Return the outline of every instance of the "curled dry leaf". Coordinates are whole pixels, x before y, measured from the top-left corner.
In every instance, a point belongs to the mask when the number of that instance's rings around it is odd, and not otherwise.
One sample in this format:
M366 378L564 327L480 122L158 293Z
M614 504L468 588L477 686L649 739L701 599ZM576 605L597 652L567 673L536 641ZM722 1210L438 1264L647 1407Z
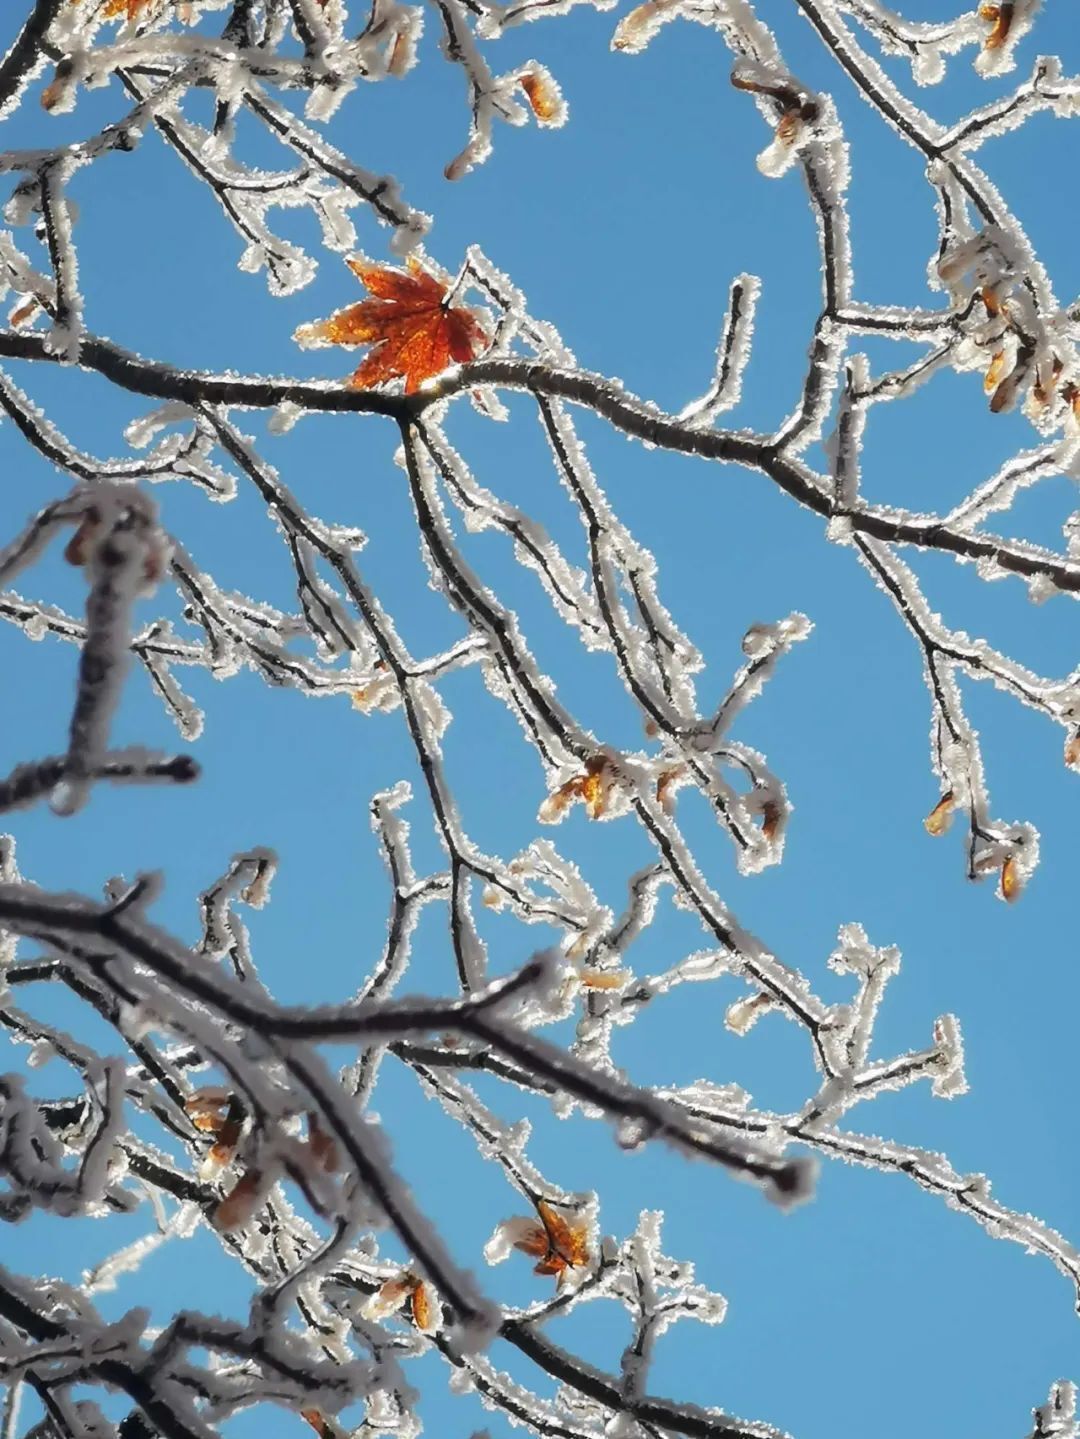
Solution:
M991 29L984 39L983 44L984 49L992 51L1001 48L1008 39L1013 23L1015 11L1014 0L1001 0L1001 3L982 5L979 10L979 17L990 25Z
M489 338L475 313L467 307L448 304L446 285L411 257L405 271L375 266L353 257L347 263L373 297L339 311L327 319L298 327L293 337L303 346L338 345L346 346L367 345L372 349L348 381L352 388L367 388L402 378L406 395L415 393L423 382L454 364L467 363L486 347Z
M1067 738L1064 749L1064 763L1070 767L1080 767L1080 730L1076 730Z

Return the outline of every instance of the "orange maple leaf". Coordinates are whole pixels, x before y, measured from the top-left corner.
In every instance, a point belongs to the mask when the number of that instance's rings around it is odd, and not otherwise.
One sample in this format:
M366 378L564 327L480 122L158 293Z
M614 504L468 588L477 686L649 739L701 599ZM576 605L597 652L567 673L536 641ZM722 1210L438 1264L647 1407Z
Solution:
M301 345L371 345L371 350L348 382L355 388L367 388L402 377L406 395L416 392L422 382L454 364L466 363L488 344L488 336L472 309L447 303L447 286L421 266L415 258L408 261L406 271L372 265L352 258L346 262L373 296L339 311L327 319L300 327L293 336Z

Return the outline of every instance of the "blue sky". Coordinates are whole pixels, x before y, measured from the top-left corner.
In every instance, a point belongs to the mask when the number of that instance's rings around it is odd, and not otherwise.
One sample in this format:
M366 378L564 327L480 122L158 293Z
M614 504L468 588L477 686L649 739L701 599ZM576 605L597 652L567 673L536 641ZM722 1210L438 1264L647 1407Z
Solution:
M922 1087L877 1100L855 1125L948 1153L957 1169L987 1172L1002 1200L1080 1235L1080 1161L1075 1140L1075 860L1080 781L1062 765L1060 732L985 686L964 689L999 815L1033 821L1042 833L1042 866L1015 907L966 882L958 837L931 841L920 823L938 795L928 764L929 707L914 646L849 549L827 546L821 524L758 475L653 452L583 420L591 460L620 517L659 560L661 598L705 654L702 705L722 694L747 625L803 610L815 624L736 731L770 758L796 805L783 866L746 880L700 816L681 812L710 877L744 922L829 999L845 989L824 967L839 926L854 919L905 956L879 1018L876 1054L923 1046L938 1013L961 1017L971 1093L945 1104ZM558 328L582 363L675 410L706 388L730 278L751 270L764 282L739 425L774 426L796 398L818 295L814 229L799 173L769 182L753 166L768 134L746 97L730 89L728 52L711 32L676 21L639 57L609 53L616 13L585 9L508 33L491 51L500 70L535 55L561 80L571 119L559 132L499 129L492 159L455 186L440 173L465 140L463 76L439 57L430 24L419 67L402 81L362 88L334 120L334 138L369 169L397 174L410 203L436 216L428 250L450 270L475 242ZM1046 1261L990 1236L902 1178L825 1164L815 1201L786 1216L728 1176L655 1149L629 1158L581 1119L558 1125L536 1104L532 1158L566 1189L599 1189L603 1230L624 1236L641 1208L665 1208L667 1247L731 1302L721 1330L678 1327L660 1346L652 1390L771 1422L811 1439L858 1427L878 1435L1021 1436L1054 1378L1080 1378L1080 1332L1069 1285ZM221 684L193 675L189 687L207 710L202 783L185 791L103 791L73 820L35 810L12 819L24 874L46 885L97 893L109 875L161 867L168 883L157 917L193 939L197 896L240 848L269 843L282 857L271 908L251 919L257 961L273 990L288 1001L348 995L378 953L387 891L366 811L371 793L417 773L399 715L361 717L344 699L309 701L244 674ZM79 240L89 327L170 363L273 373L345 375L348 355L296 351L291 331L359 295L340 259L326 254L314 284L283 301L234 267L241 247L207 196L153 137L78 178ZM418 654L448 644L461 630L427 582L389 428L364 417L305 419L288 436L268 437L261 417L242 419L312 511L369 535L358 562ZM937 237L918 158L857 98L788 3L761 6L794 73L835 96L851 147L856 296L880 303L927 303L925 268ZM1021 416L989 416L977 376L945 375L907 402L871 413L864 456L867 495L902 506L946 508L1032 437ZM624 1034L616 1055L642 1081L737 1080L764 1106L794 1107L815 1084L805 1038L773 1016L740 1041L722 1028L735 983L681 990ZM544 773L471 669L448 681L447 763L470 831L481 845L511 854L533 838ZM519 1202L400 1072L376 1096L402 1165L464 1259ZM1073 130L1045 115L983 151L982 161L1030 232L1064 302L1080 292ZM498 537L464 537L467 555L516 612L564 699L603 740L640 743L608 656L580 652ZM912 560L944 618L1050 674L1076 664L1076 611L1066 598L1035 608L1019 583L983 584L972 571L933 555ZM221 583L288 606L289 560L260 503L245 492L229 507L173 486L156 490L166 524ZM62 749L76 657L73 649L0 629L4 692L0 768ZM462 417L459 428L480 481L541 519L580 563L584 546L527 406L516 400L505 428ZM111 1314L136 1303L242 1312L246 1290L205 1236L164 1250L102 1306ZM10 370L78 444L103 456L122 452L122 427L145 407L90 375ZM648 847L629 819L593 828L578 810L554 836L613 906ZM106 1227L42 1220L9 1234L5 1262L71 1277L114 1245ZM0 425L0 518L7 536L62 485L8 425ZM48 118L31 102L8 123L5 147L89 132L118 111L112 88L86 96L74 116ZM1011 521L1020 535L1053 542L1075 504L1072 481L1058 477L1023 499ZM553 1332L599 1364L616 1369L624 1319L595 1305ZM172 747L177 738L142 676L130 678L116 739ZM1051 3L1019 53L1019 75L1044 51L1080 65L1080 36L1065 4ZM450 1400L433 1361L424 1361L429 1432L462 1439L482 1421L472 1400ZM968 53L950 61L951 82L920 97L943 119L1011 84L975 82ZM417 935L414 988L445 992L453 969L435 908ZM702 942L690 922L665 907L646 952L657 966ZM78 606L77 578L52 559L20 581L24 592ZM545 937L491 918L492 955L508 969ZM523 1261L482 1276L492 1293L518 1303L537 1293ZM418 869L441 863L420 791L410 809ZM384 258L387 232L359 219L362 248ZM66 1092L70 1082L56 1064L34 1073L42 1092ZM76 1026L73 1010L45 994L35 1004ZM288 215L282 232L312 239L314 226ZM484 1091L512 1119L520 1101ZM279 1414L272 1439L303 1430ZM876 366L892 362L883 344L866 347ZM1 16L0 47L20 16ZM949 13L924 0L917 19Z

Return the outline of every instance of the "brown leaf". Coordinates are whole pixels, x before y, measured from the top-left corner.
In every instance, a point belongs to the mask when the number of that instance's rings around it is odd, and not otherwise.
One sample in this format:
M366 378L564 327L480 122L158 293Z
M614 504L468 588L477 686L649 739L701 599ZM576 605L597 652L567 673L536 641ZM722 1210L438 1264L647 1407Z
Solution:
M537 1210L542 1222L547 1242L546 1251L534 1270L537 1274L554 1275L562 1282L568 1269L582 1267L588 1263L590 1257L587 1245L587 1227L583 1224L573 1225L545 1200L538 1200ZM535 1248L526 1252L536 1253Z
M318 1408L307 1408L300 1411L300 1415L315 1431L320 1439L335 1439L336 1431L334 1427Z
M489 343L486 333L472 309L446 304L447 287L413 259L409 260L405 271L371 265L357 259L347 263L373 297L337 312L328 319L299 327L294 337L302 345L332 344L345 346L368 345L372 348L349 381L352 388L368 388L402 377L406 394L415 393L423 382L451 365L469 362Z
M779 832L784 816L783 807L776 799L768 799L761 808L762 822L761 832L763 838L770 843L775 840Z
M410 1301L411 1316L417 1329L425 1333L430 1333L437 1327L434 1307L428 1286L422 1280L418 1280L413 1289Z
M248 1223L258 1209L262 1195L262 1177L257 1171L248 1170L219 1203L213 1215L213 1222L218 1231L227 1232L239 1228Z

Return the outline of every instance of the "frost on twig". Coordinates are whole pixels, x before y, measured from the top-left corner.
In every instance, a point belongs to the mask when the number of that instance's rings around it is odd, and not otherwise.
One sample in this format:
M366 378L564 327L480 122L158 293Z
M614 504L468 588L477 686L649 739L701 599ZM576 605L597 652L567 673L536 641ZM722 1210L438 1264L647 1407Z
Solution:
M932 790L910 801L912 829L960 840L966 874L1013 904L1033 878L1040 846L1033 823L996 818L991 755L967 715L967 682L984 681L1062 732L1066 765L1080 769L1079 672L1045 675L949 617L911 556L930 551L971 565L974 581L1018 580L1035 602L1080 593L1080 518L1070 517L1056 546L998 532L1037 485L1080 473L1080 308L1059 299L1034 247L979 163L999 138L1039 113L1066 121L1080 113L1080 82L1057 59L1029 54L1040 20L1035 0L1002 0L943 19L911 19L878 0L794 0L812 40L926 170L925 296L863 301L848 207L852 160L826 71L785 54L754 0L646 0L615 20L612 43L626 70L669 22L702 26L760 153L730 191L771 182L806 193L823 277L805 339L806 368L771 432L741 427L760 283L737 263L727 296L696 287L720 335L715 364L669 412L580 364L557 329L475 243L444 259L417 250L431 223L361 151L385 152L352 107L412 74L427 23L465 93L462 119L424 117L447 141L447 176L467 186L505 123L557 128L568 116L556 75L538 58L496 66L494 41L517 23L565 14L575 0L439 0L429 8L379 0L362 13L338 0L38 0L0 66L0 122L21 110L34 142L4 150L0 352L21 381L0 372L0 410L34 454L68 478L0 554L0 618L30 637L78 649L66 750L4 767L0 811L15 813L42 799L73 815L98 783L188 782L195 760L116 743L112 724L129 671L143 673L186 741L198 739L204 718L180 677L185 669L327 699L365 736L381 725L405 737L414 777L380 779L369 813L388 879L386 902L350 921L346 995L279 1002L261 954L283 944L302 979L319 972L304 943L262 918L278 856L246 836L232 858L201 843L197 939L187 944L154 923L159 876L109 880L104 901L35 887L0 843L0 1019L23 1064L0 1077L0 1214L141 1220L78 1284L0 1273L0 1374L11 1390L0 1439L108 1433L90 1386L126 1396L122 1439L205 1439L247 1406L278 1406L327 1439L415 1439L422 1423L414 1360L443 1362L454 1386L545 1439L778 1438L777 1428L654 1393L655 1342L677 1321L721 1321L725 1301L665 1248L655 1208L615 1235L603 1188L575 1190L523 1113L579 1122L627 1152L661 1141L789 1205L809 1197L816 1165L835 1157L911 1183L1080 1284L1080 1255L1071 1241L938 1151L853 1128L857 1109L909 1085L944 1100L965 1094L963 1014L938 1013L913 1040L885 1045L878 1019L900 980L900 953L852 923L804 974L740 921L705 835L715 829L744 877L781 863L794 814L785 777L753 743L764 704L793 704L794 652L812 632L802 612L734 615L743 653L714 670L701 616L678 616L645 518L626 524L619 476L592 437L604 425L648 447L699 458L706 476L740 465L805 509L888 600L922 665L930 705ZM239 267L280 299L349 262L369 294L341 293L297 338L360 349L351 378L240 374L205 349L194 367L136 354L104 336L88 239L110 216L79 217L99 170L150 142L236 236ZM870 499L868 438L881 406L902 405L949 373L1015 450L936 513ZM287 451L308 416L390 433L406 526L448 627L425 649L341 495ZM765 1109L708 1053L693 1080L641 1070L627 1030L693 983L738 1052L784 1021L807 1049L814 1078L789 1111ZM409 1128L384 1098L394 1073L407 1075L506 1190L494 1239L462 1254L400 1176L394 1141ZM243 1273L254 1300L238 1320L185 1309L157 1330L140 1309L109 1323L90 1301L201 1229ZM518 723L525 832L504 850L477 838L474 798L456 766L466 681ZM280 572L272 580L199 530L173 542L145 485L188 486L220 531L246 501L269 514ZM143 398L99 459L37 401L36 378L57 368ZM546 483L568 503L571 523L548 523L547 495L522 500L476 439L501 421L542 437ZM596 1302L619 1307L630 1337L605 1371L557 1344L548 1323ZM966 52L980 78L1018 75L947 124L911 97ZM80 588L72 609L13 590L63 529ZM585 705L545 627L607 668L630 722ZM46 985L108 1027L120 1057L104 1058L34 1002ZM1075 1389L1061 1380L1035 1415L1033 1438L1076 1435ZM513 968L503 938L533 925L537 957ZM413 979L430 955L446 959L435 999L418 993ZM41 1099L20 1069L50 1064L66 1081ZM667 943L668 903L696 925L692 944ZM511 1376L483 1352L496 1333L521 1360ZM486 739L463 739L488 786ZM526 1302L496 1299L507 1272Z

